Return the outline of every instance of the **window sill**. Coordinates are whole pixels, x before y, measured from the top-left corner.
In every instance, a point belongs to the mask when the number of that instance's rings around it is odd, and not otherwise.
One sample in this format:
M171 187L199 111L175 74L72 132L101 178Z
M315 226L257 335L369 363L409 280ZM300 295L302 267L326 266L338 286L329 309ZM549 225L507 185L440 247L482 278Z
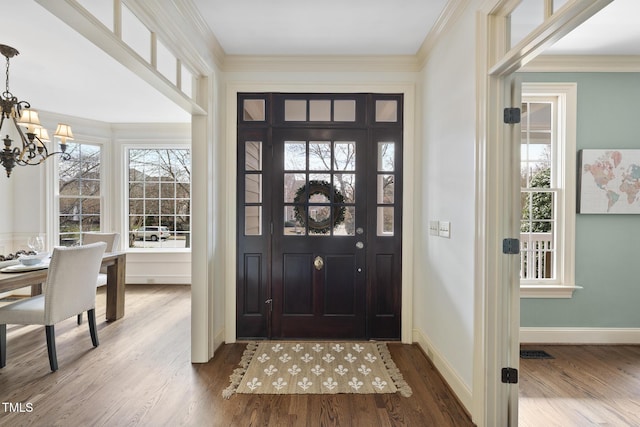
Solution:
M575 285L536 285L533 284L529 285L520 285L520 298L572 298L574 291L583 287Z

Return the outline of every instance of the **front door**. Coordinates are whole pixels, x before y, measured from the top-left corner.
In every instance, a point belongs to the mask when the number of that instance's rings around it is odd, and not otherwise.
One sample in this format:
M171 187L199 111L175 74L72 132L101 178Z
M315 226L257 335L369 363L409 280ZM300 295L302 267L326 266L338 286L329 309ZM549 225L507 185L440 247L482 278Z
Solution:
M401 95L244 94L239 96L238 149L239 228L238 235L237 332L238 338L375 338L400 339L401 239L401 162L402 132Z

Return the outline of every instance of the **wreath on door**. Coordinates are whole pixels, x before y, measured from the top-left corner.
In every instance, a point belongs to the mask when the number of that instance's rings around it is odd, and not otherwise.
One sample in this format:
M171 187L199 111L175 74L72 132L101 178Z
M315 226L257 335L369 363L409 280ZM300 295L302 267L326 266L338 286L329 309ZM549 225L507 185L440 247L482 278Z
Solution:
M329 182L322 180L310 180L307 185L303 185L296 190L294 201L296 205L294 208L294 214L296 221L303 226L307 223L310 232L325 234L329 233L331 229L343 223L345 219L346 208L338 205L344 203L345 198L342 193L334 187ZM307 203L308 199L305 199L305 194L309 198L314 195L323 195L330 201L332 192L333 196L332 212L333 222L331 221L331 217L318 221L312 218L307 215Z

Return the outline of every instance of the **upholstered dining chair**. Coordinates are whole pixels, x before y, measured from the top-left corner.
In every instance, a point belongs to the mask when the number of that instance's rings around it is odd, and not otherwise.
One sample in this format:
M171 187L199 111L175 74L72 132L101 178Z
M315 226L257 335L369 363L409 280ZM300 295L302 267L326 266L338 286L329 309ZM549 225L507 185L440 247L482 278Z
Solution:
M45 326L47 346L51 370L55 372L58 368L55 340L55 324L84 311L88 312L90 334L94 348L99 345L95 318L95 282L107 244L103 242L88 245L69 247L57 247L53 250L44 287L43 294L17 301L0 308L0 369L6 365L6 324L21 324L26 325L37 324Z
M113 233L104 233L92 232L90 233L84 233L82 239L82 244L84 245L99 242L105 242L107 245L105 252L113 252L117 250L120 234L115 232ZM106 267L102 267L98 276L96 283L96 287L106 285L107 281L107 274Z
M114 252L118 246L120 234L116 232L109 233L101 232L88 232L82 234L82 244L84 245L99 242L105 242L107 245L105 252ZM101 267L96 282L96 288L107 284L107 267ZM82 312L77 317L77 323L79 326L82 322Z

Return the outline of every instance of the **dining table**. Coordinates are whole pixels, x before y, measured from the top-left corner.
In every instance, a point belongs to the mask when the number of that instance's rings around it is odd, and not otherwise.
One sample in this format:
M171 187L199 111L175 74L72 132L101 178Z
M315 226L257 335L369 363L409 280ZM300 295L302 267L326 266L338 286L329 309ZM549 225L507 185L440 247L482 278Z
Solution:
M114 321L124 317L125 296L126 258L126 252L110 252L104 254L102 260L102 267L107 267L106 302L106 321ZM42 293L42 285L46 282L48 271L47 267L42 269L20 272L0 272L0 293L22 288L27 287L31 287L31 295L34 296Z

